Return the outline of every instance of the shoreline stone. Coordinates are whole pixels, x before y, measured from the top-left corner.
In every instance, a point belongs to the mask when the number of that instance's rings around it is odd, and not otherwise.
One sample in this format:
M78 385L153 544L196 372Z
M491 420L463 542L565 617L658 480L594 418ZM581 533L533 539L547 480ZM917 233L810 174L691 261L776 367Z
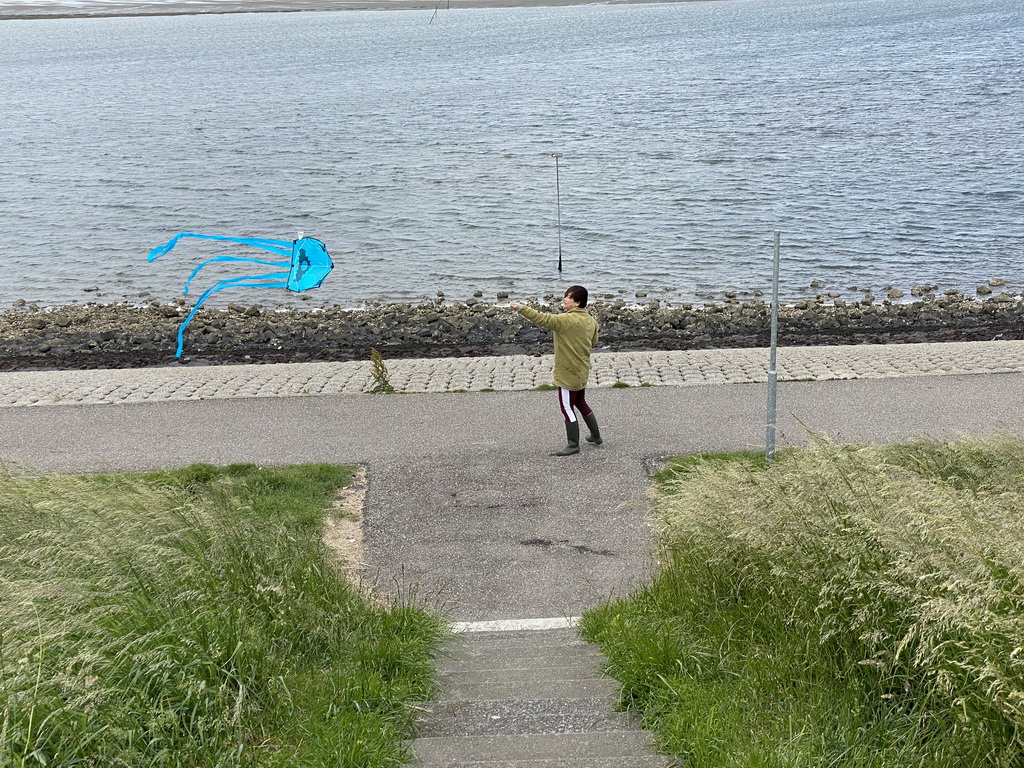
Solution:
M45 309L22 302L0 315L0 371L142 367L158 365L367 360L375 347L384 358L480 356L551 353L551 334L525 321L508 307L473 300L446 304L442 298L423 304L381 304L362 309L279 310L230 303L227 309L202 309L186 331L182 360L174 358L178 327L190 309L184 301L140 307L123 304L77 304ZM779 308L779 346L1024 339L1024 297L1007 291L981 299L952 291L938 296L931 292L910 302L876 301L870 295L848 301L820 294ZM589 307L601 325L600 350L621 351L764 347L770 343L770 303L760 300L729 299L717 304L666 306L656 299L643 306L627 306L622 299L597 299ZM546 311L558 311L554 296L532 305Z

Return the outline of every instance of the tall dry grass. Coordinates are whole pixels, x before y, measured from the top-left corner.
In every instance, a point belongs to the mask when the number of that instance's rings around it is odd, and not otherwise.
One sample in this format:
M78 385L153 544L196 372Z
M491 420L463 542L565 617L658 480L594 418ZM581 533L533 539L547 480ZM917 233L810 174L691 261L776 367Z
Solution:
M400 764L404 753L400 743L409 724L408 700L428 696L432 682L431 649L442 633L440 620L411 605L375 606L346 582L319 539L320 522L336 489L350 478L348 469L323 466L269 469L245 466L220 469L199 466L178 472L88 477L0 477L0 762L0 766L217 766L324 765L357 767Z
M606 644L628 701L649 710L653 723L666 730L665 747L684 755L707 755L707 764L738 764L990 766L1024 765L1021 738L1024 721L1024 441L1002 436L941 444L924 441L897 447L846 447L820 439L809 449L789 452L768 470L749 460L690 462L668 482L657 506L657 523L663 547L664 569L654 584L626 601L602 606L584 621L585 631ZM693 708L724 679L723 698L745 697L766 715L740 714L727 700L718 703L724 727L747 732L728 735L716 751L700 740L699 714L682 715L679 706Z

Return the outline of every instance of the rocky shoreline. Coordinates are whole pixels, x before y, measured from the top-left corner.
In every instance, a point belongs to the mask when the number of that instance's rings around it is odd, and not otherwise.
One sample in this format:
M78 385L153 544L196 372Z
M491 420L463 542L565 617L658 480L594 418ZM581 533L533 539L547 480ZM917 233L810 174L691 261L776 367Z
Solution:
M366 360L374 348L387 358L427 358L551 353L550 333L527 322L504 305L480 302L448 303L441 297L431 303L378 305L363 309L279 310L233 304L226 309L203 309L195 316L186 333L183 358L174 358L177 329L191 307L182 301L138 307L124 304L85 304L46 309L22 302L0 315L0 371L142 367L147 366ZM1024 339L1024 297L1008 290L978 299L953 290L942 294L921 290L913 301L869 296L853 301L818 295L779 309L779 346ZM614 351L763 347L770 343L770 304L765 301L730 299L718 304L666 306L655 299L637 307L607 298L592 299L590 309L602 326L599 349ZM556 312L555 296L533 306Z

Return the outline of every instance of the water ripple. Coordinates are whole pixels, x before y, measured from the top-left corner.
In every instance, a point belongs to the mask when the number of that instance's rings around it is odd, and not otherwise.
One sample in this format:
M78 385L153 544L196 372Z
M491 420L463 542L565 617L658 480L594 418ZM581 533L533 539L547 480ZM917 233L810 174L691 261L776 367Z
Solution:
M464 10L432 14L361 12L59 20L0 23L0 101L6 105L0 156L0 307L18 298L51 302L175 297L191 265L224 249L198 244L150 266L144 254L179 230L289 238L302 231L327 241L339 270L305 305L416 299L442 290L453 299L508 290L516 296L543 295L574 281L608 293L644 291L678 300L768 288L772 229L784 231L783 295L793 298L819 290L873 289L927 283L967 289L994 276L1024 286L1024 144L1019 116L1024 113L1024 11L1015 0L920 0L911 5L893 0L749 0L745 2ZM296 297L268 291L241 299L293 305ZM561 152L557 194L553 152ZM560 241L565 272L556 272Z

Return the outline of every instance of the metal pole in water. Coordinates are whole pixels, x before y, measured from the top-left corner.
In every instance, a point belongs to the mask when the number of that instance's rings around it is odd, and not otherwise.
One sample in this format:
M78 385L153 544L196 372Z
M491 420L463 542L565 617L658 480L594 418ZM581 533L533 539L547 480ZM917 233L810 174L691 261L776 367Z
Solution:
M559 160L563 155L557 152L552 154L555 160L556 168L556 202L557 220L558 242L558 270L560 273L563 269L562 262L561 230L560 232L560 192L559 169Z
M770 354L768 374L768 389L767 422L765 457L766 464L772 464L775 456L777 409L777 374L776 361L779 293L780 241L780 230L774 230L774 253L772 299Z

